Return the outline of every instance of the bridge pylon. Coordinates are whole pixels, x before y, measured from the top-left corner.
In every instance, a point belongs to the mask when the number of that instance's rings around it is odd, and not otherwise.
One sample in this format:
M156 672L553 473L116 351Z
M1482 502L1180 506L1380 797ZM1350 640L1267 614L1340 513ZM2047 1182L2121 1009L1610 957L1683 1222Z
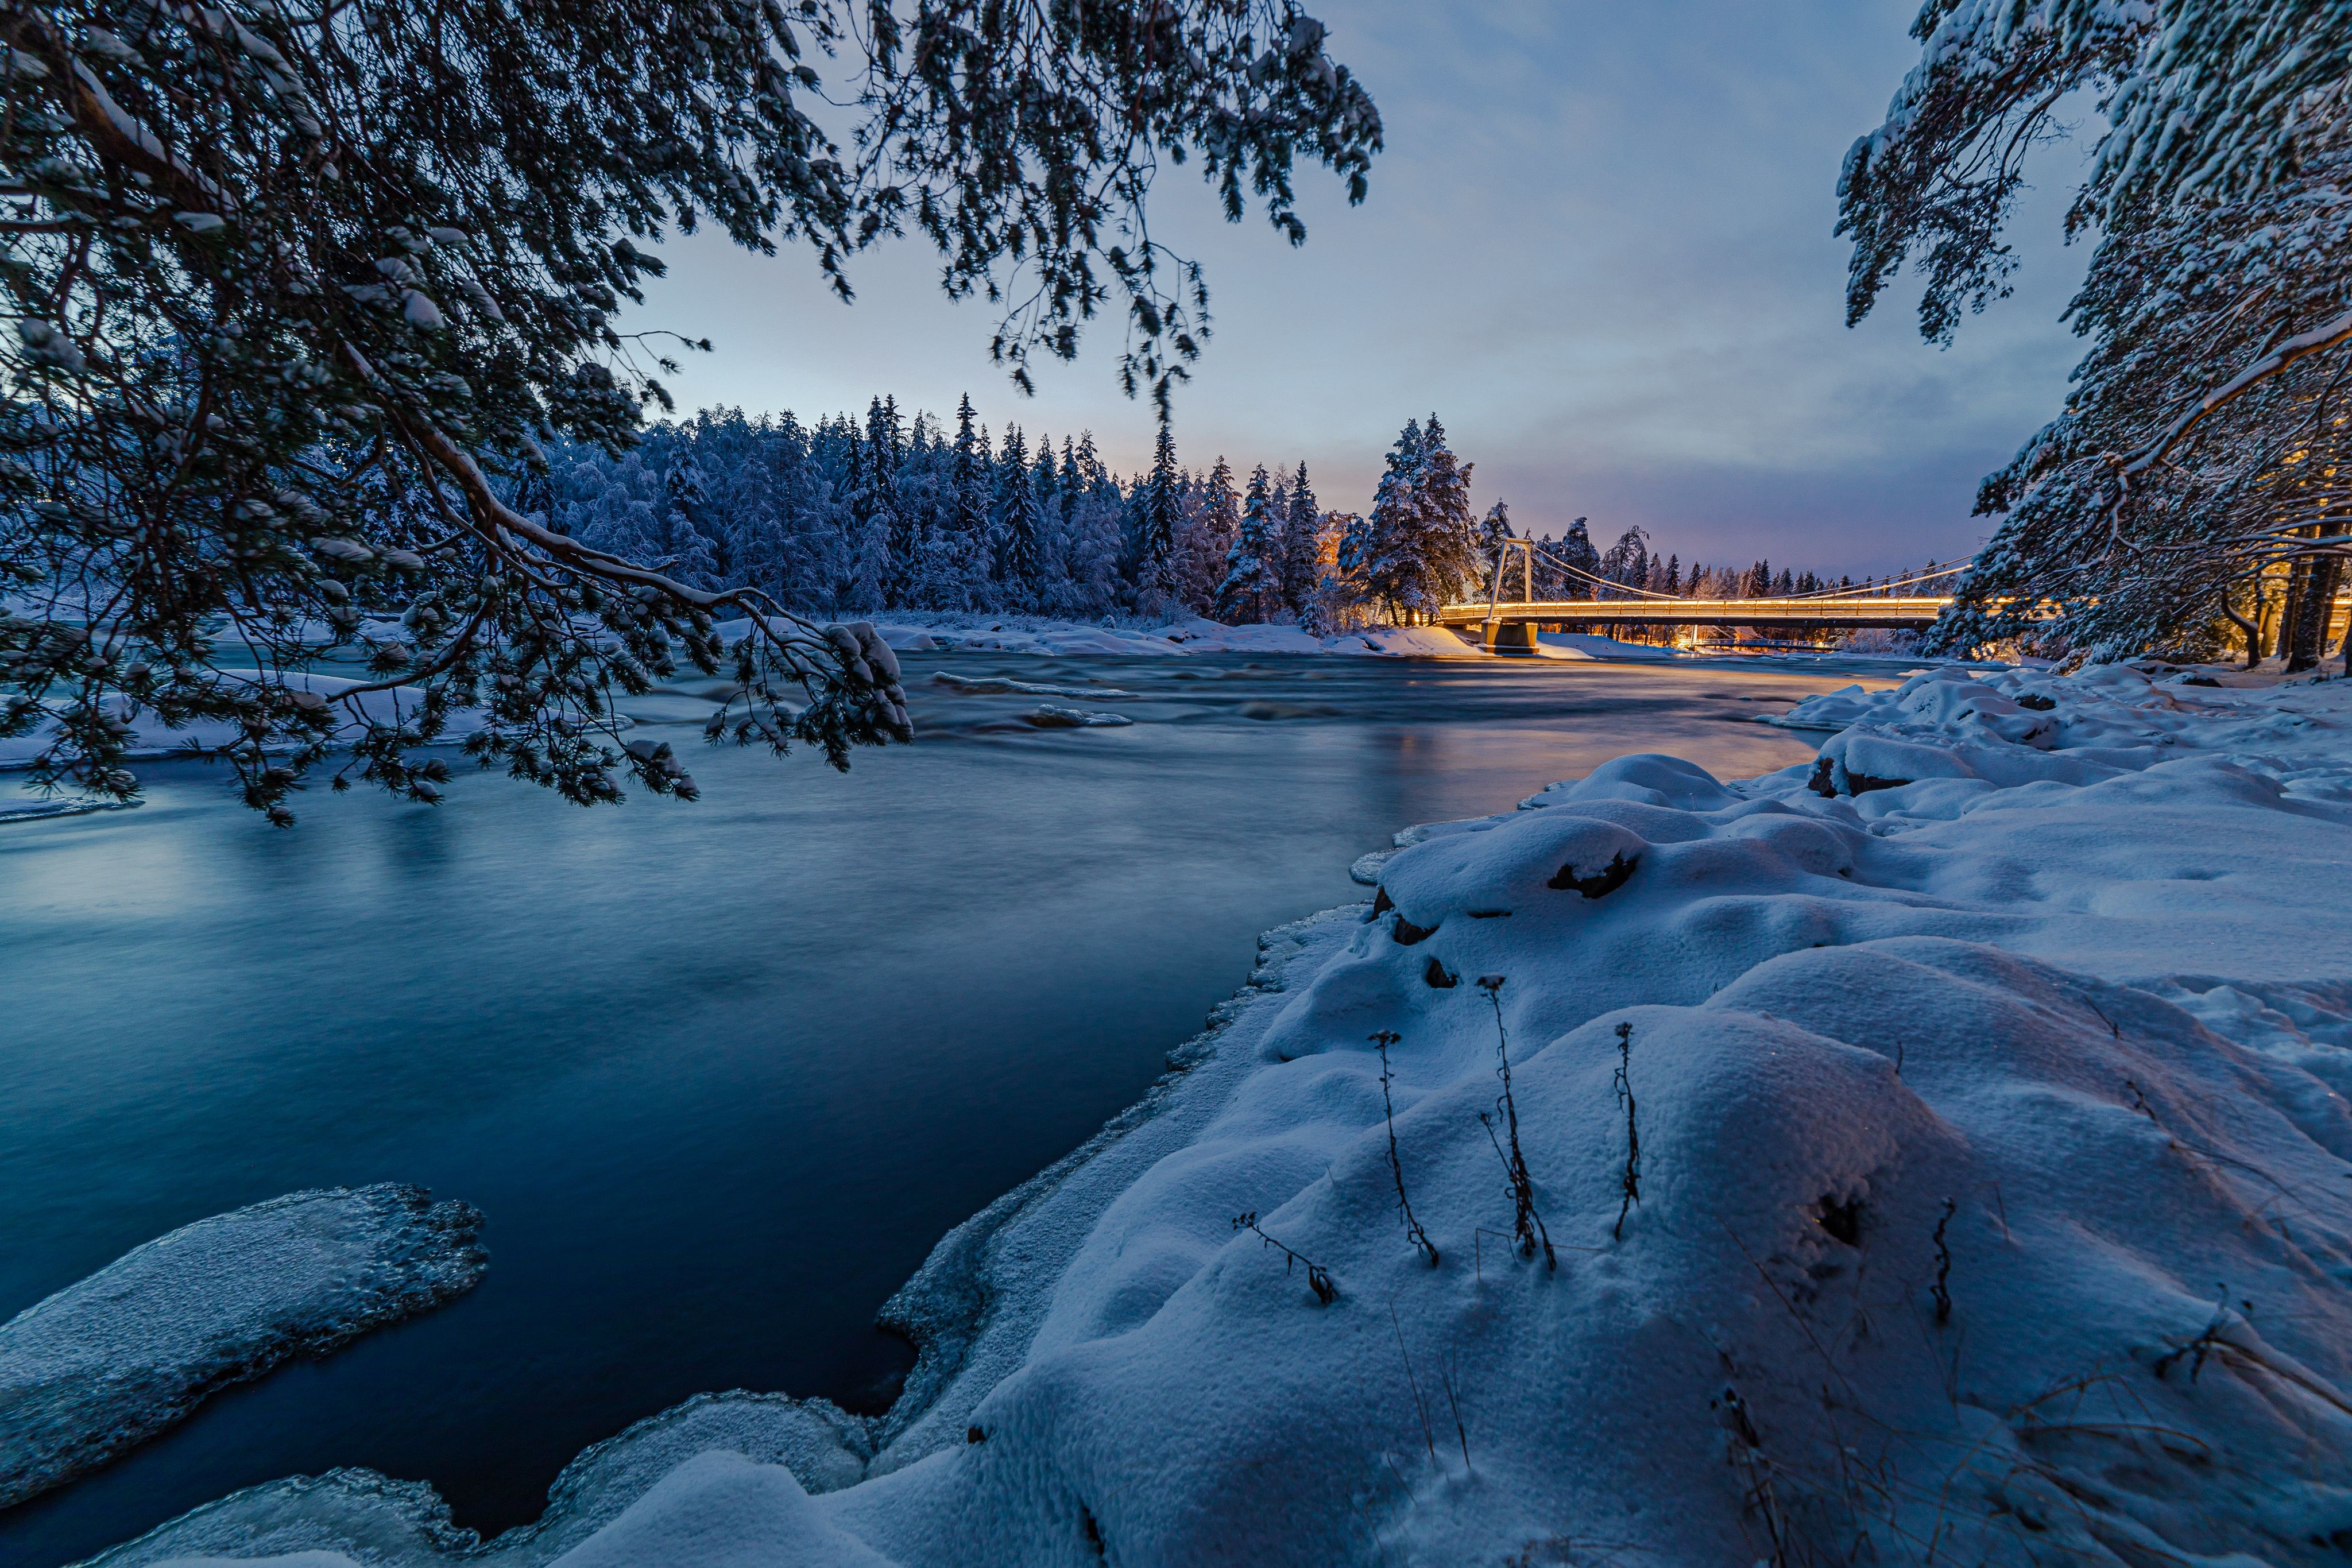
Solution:
M1503 587L1507 564L1514 551L1518 555L1522 570L1522 603L1533 601L1532 566L1534 549L1532 540L1507 538L1498 546L1492 576L1487 615L1482 625L1481 642L1486 652L1501 656L1532 657L1538 653L1537 628L1533 622L1504 620L1501 612Z

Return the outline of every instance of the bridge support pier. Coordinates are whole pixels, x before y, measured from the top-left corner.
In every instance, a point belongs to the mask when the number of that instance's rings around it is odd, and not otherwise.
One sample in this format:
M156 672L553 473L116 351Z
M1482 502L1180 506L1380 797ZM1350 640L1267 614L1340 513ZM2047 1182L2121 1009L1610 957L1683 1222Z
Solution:
M1486 652L1500 656L1537 657L1537 625L1527 622L1495 622L1485 628L1485 647Z

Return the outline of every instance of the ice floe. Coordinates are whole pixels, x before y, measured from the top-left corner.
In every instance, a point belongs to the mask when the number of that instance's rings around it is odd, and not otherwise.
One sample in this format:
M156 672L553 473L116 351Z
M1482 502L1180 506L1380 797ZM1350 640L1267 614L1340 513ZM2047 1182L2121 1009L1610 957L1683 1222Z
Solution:
M436 1306L477 1284L487 1267L478 1212L458 1201L434 1202L417 1187L384 1184L297 1193L192 1223L144 1245L0 1324L0 1508L23 1500L103 1463L182 1418L218 1388L260 1375L291 1356L329 1353L360 1334Z

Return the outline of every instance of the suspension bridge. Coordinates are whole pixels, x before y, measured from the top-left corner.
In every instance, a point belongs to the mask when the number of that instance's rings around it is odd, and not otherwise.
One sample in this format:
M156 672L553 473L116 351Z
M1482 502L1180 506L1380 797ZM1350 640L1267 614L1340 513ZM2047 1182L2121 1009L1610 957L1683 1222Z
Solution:
M1953 601L1948 594L1898 591L1948 580L1968 567L1966 560L1860 591L1848 588L1801 594L1730 598L1693 598L1616 584L1536 549L1530 541L1514 539L1498 551L1487 599L1444 605L1436 614L1437 623L1465 633L1476 627L1485 648L1496 653L1534 652L1536 629L1546 623L1748 627L1761 630L1798 631L1920 628L1933 622ZM1533 588L1538 554L1586 592L1603 590L1612 596L1537 601ZM1509 567L1517 564L1521 598L1503 599Z

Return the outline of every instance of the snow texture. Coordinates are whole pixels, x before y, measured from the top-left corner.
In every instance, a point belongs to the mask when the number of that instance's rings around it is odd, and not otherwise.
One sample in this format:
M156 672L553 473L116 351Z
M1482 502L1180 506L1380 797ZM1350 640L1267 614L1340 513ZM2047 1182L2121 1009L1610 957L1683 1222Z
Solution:
M900 1406L812 1458L762 1434L667 1443L607 1490L575 1483L550 1518L602 1511L566 1562L950 1565L1268 1563L2339 1563L2352 1535L2352 683L2216 691L2103 667L2074 676L1936 671L1866 699L1813 763L1730 784L1669 756L1622 757L1495 818L1423 826L1377 864L1375 900L1269 934L1257 973L1137 1108L945 1239L886 1312L920 1348ZM455 1547L409 1523L430 1500L329 1477L232 1499L102 1560L432 1563ZM1399 1181L1438 1259L1405 1230Z
M293 1355L328 1354L364 1333L440 1305L479 1282L488 1260L477 1240L482 1217L460 1201L433 1202L420 1187L382 1184L298 1193L193 1223L145 1245L0 1324L0 1507L11 1506L98 1466L184 1417L217 1389L260 1375Z
M243 743L246 735L240 727L226 720L202 719L179 731L142 730L122 697L109 698L115 715L133 724L135 739L127 753L131 759L150 759ZM370 722L393 725L420 706L425 695L421 687L402 686L365 694L356 700ZM57 737L53 722L15 737L0 737L0 771L29 768ZM329 700L365 682L305 672L289 672L279 677L289 690L314 692ZM459 709L450 714L436 744L457 744L479 728L483 718L480 709ZM258 679L255 670L222 670L227 679ZM347 723L344 733L355 739L359 727Z

